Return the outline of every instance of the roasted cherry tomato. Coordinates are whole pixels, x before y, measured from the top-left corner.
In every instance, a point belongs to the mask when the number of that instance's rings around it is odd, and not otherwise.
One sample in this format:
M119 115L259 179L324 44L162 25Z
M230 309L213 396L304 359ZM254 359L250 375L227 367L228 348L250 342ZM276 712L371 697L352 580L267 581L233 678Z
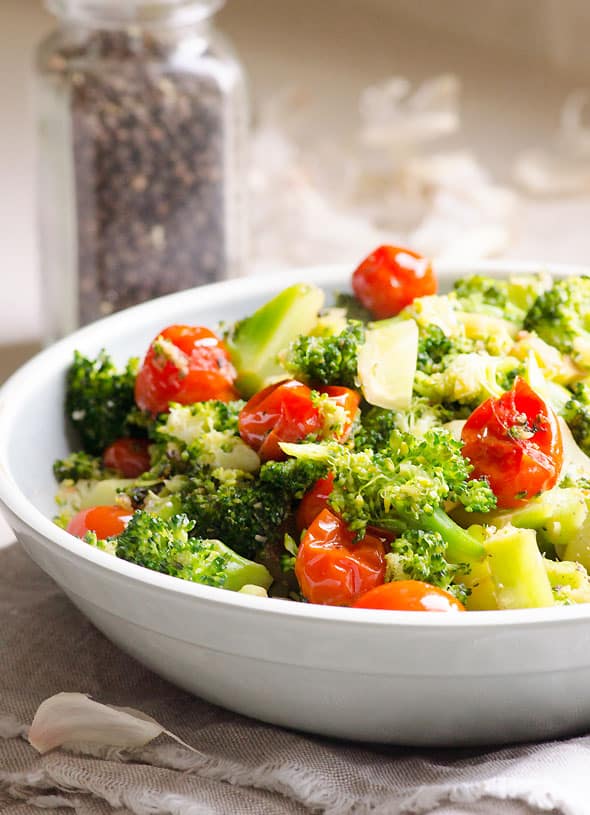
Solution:
M430 261L412 250L400 247L383 245L379 247L366 258L362 262L354 272L352 278L352 286L355 296L372 314L377 319L383 319L394 316L418 297L435 294L437 289L436 279Z
M151 344L136 379L135 392L136 403L143 410L156 414L167 411L171 401L187 404L213 399L224 401L229 401L237 398L237 393L233 385L236 374L225 345L213 332L206 328L180 325L172 325L161 332Z
M542 491L550 489L557 483L563 460L563 448L560 428L554 412L530 387L523 379L517 378L512 389L496 399L489 399L476 408L465 424L462 433L464 445L462 451L474 466L472 478L487 478L501 508L511 508L519 506Z
M105 467L116 470L126 478L136 478L150 468L149 441L145 439L126 438L118 439L106 448L103 454L103 463Z
M320 479L305 493L297 509L296 516L296 524L299 531L309 528L321 511L327 508L327 501L333 489L333 484L334 478L331 472L326 478Z
M322 424L319 411L312 401L310 388L296 380L285 380L265 388L253 396L240 412L238 425L241 438L258 453L262 460L281 460L287 458L279 446L279 442L300 442L309 435L321 432Z
M343 443L349 437L358 409L360 401L360 397L359 393L351 389L341 386L325 386L317 388L320 393L324 393L337 405L343 409L347 417L340 433L335 436L336 440ZM324 431L329 433L329 428L325 428Z
M342 520L325 508L315 519L307 530L300 544L295 565L295 573L303 595L310 603L341 606L351 605L362 594L383 583L385 574L385 545L381 539L368 534L355 544L354 537Z
M355 608L408 611L444 612L465 611L463 604L447 591L424 582L413 580L405 580L386 583L375 588L363 595L353 604Z
M80 511L72 518L67 527L67 531L81 539L90 531L94 531L99 539L104 539L108 537L119 535L125 528L133 513L129 510L116 506L106 506L94 507Z

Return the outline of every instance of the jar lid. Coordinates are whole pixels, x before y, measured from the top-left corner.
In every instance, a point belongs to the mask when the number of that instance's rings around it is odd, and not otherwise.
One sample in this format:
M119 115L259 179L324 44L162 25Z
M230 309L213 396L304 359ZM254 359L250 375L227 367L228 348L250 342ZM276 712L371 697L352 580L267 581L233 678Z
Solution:
M160 23L182 25L198 22L209 18L224 5L225 0L45 0L47 8L57 16L73 21L104 25L105 27L140 24L154 25Z

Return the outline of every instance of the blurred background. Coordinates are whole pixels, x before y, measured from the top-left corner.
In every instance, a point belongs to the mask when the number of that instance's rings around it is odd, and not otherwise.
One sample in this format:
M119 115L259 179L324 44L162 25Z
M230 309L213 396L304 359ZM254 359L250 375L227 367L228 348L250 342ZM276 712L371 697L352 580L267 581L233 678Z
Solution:
M441 258L498 256L554 262L586 263L590 257L590 118L585 89L590 87L590 7L582 0L490 0L485 4L459 0L329 0L229 0L217 18L217 27L232 40L244 66L251 103L252 136L247 171L251 233L242 273L258 273L295 263L342 262L352 265L372 248L371 241L402 238L414 242L415 248ZM38 345L42 332L42 314L50 306L41 291L36 216L36 104L33 79L34 51L56 22L39 0L1 0L0 96L4 112L0 138L2 253L0 308L0 381Z

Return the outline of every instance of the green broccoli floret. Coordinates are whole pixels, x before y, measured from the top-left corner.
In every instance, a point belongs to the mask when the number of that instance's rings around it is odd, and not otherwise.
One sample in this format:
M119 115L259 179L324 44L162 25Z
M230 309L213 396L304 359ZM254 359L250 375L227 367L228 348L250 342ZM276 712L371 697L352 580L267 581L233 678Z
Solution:
M463 278L456 282L453 293L462 309L467 312L480 313L502 318L518 324L522 323L526 315L538 296L544 292L550 284L550 279L544 274L536 275L514 275L506 279L498 279L481 275L474 275Z
M231 469L253 472L259 468L260 460L255 451L243 442L238 433L238 414L245 403L241 401L225 402L210 400L189 405L171 404L169 412L160 416L153 433L156 444L151 451L152 467L143 478L148 481L156 477L168 477L178 473L189 474L205 467Z
M360 422L354 435L354 447L358 452L365 449L380 450L388 447L392 433L396 430L415 436L422 436L429 430L442 427L445 423L456 417L456 411L440 404L432 405L426 399L415 397L409 410L392 410L376 407L372 407L362 412Z
M304 493L318 480L325 477L328 473L328 466L325 462L311 460L290 458L284 461L270 461L265 463L260 470L259 478L260 482L288 495L291 501L302 498Z
M469 511L487 511L495 507L495 498L487 482L468 479L472 468L461 454L461 443L454 440L448 432L441 430L430 430L421 439L395 431L391 437L389 448L375 452L367 449L357 453L339 444L281 444L286 454L299 458L326 462L334 476L334 487L328 503L358 537L362 537L370 525L398 532L414 529L440 533L446 544L448 557L452 562L463 563L483 557L483 546L452 520L442 508L447 500L460 502Z
M58 482L69 480L76 482L82 479L89 480L97 480L114 476L112 472L103 468L102 461L99 457L93 456L84 452L75 452L62 459L57 459L53 465L53 472L55 477Z
M577 383L571 386L572 398L566 402L565 406L562 411L562 415L569 427L575 440L580 447L586 454L590 454L590 387L582 383Z
M453 339L445 334L439 326L430 323L421 330L418 345L417 369L423 373L430 374L441 370L443 361L453 350Z
M575 360L586 367L590 367L590 276L577 276L556 281L550 289L539 295L528 312L524 321L524 328L529 331L535 331L542 339L562 352L573 355Z
M236 591L249 584L269 587L272 579L266 568L239 555L221 541L190 537L195 522L182 513L166 520L142 511L137 511L117 540L115 553L118 557L153 570L195 582Z
M94 361L75 351L74 361L67 374L65 404L66 416L79 435L85 452L99 456L107 446L120 436L130 435L128 416L135 406L134 399L134 384L140 361L131 358L122 372L118 370L109 355L103 350Z
M461 566L447 562L446 556L447 546L441 534L437 532L428 532L421 530L409 529L391 543L391 550L386 556L386 581L403 580L415 580L424 581L450 592L463 603L469 593L464 585L452 583L455 576L461 570Z
M322 385L336 384L354 388L357 380L357 356L359 346L363 344L366 330L360 321L350 321L342 332L334 336L300 336L291 344L282 361L285 368L296 379Z
M451 404L455 403L473 408L490 397L497 398L506 390L510 389L515 378L523 369L522 362L509 356L503 357L482 353L472 352L447 356L441 366L441 370L429 375L417 370L414 382L414 393L427 399L434 403Z

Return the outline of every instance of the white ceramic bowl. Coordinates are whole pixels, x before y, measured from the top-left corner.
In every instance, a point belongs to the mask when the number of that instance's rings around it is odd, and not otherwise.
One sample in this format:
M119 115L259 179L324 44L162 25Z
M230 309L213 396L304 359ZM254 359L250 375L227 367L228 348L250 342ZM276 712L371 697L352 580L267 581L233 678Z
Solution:
M62 408L64 375L75 348L92 355L104 346L122 363L130 355L141 355L162 326L175 322L214 324L244 315L287 284L310 279L327 289L348 289L349 269L325 268L266 278L232 281L169 296L109 317L77 332L38 355L13 376L0 391L0 498L17 536L29 555L58 583L74 603L113 642L164 677L207 700L263 720L324 735L414 745L497 743L566 735L590 727L590 606L452 615L331 608L246 596L187 582L143 569L85 545L52 524L54 484L50 464L69 449ZM513 270L532 271L536 267L511 264L480 264L437 271L444 286L457 275L476 270L499 275Z

